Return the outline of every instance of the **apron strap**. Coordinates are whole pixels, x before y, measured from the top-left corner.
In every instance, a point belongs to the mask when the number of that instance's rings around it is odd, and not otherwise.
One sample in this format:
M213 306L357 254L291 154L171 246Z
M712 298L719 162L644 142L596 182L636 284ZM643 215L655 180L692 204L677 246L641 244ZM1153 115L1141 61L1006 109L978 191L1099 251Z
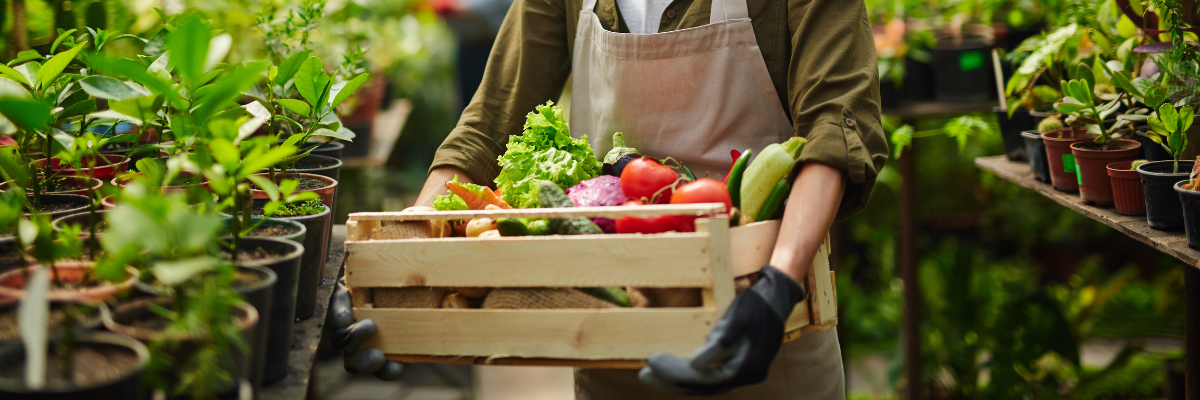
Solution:
M582 11L590 12L594 12L598 0L583 0L583 4Z
M748 11L747 0L712 0L710 15L710 24L713 24L730 20L737 19L748 18ZM584 0L593 2L596 0Z

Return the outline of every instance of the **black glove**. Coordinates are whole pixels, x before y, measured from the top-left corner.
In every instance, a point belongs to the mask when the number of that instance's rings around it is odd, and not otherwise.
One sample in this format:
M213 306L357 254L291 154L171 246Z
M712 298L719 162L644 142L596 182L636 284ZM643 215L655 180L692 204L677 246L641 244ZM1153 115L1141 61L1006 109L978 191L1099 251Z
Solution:
M380 380L391 381L399 379L404 374L404 365L398 362L386 360L383 353L378 349L373 348L360 350L361 346L376 333L377 327L373 320L367 319L355 322L353 314L351 296L345 285L344 278L339 280L335 286L331 301L331 312L333 316L335 328L335 334L331 344L340 351L344 352L344 366L349 373L374 373Z
M758 383L766 379L769 367L781 346L786 322L796 304L806 297L806 292L799 284L782 272L768 265L762 268L758 282L735 298L730 307L707 337L707 342L694 352L690 361L662 352L649 358L648 365L639 372L639 379L646 384L663 391L692 395L712 395L726 392L736 387Z

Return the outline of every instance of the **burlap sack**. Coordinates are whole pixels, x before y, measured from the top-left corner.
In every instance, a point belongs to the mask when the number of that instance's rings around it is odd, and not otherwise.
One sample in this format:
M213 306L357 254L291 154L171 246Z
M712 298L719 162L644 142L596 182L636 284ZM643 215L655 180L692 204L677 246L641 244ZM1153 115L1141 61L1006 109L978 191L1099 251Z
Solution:
M634 308L644 308L650 306L650 300L640 289L628 287L625 289L629 296L631 300L631 306Z
M373 291L373 302L375 308L440 308L443 300L449 289L443 288L375 288Z
M560 288L503 288L491 291L485 299L482 308L487 309L568 309L591 308L614 308L619 306L597 298L577 290Z

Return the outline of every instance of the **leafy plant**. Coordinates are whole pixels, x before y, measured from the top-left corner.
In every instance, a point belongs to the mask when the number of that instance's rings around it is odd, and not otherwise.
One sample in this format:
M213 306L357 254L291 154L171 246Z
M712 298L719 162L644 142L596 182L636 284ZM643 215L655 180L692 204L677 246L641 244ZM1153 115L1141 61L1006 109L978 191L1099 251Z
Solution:
M1069 116L1066 123L1072 126L1087 126L1089 133L1097 133L1096 143L1105 144L1105 149L1111 137L1112 132L1120 127L1115 124L1111 127L1105 127L1105 122L1118 111L1120 104L1120 98L1105 102L1095 94L1095 77L1089 67L1085 64L1081 64L1074 74L1076 78L1069 81L1063 81L1061 85L1065 96L1055 107L1058 111Z
M1152 130L1148 134L1152 140L1164 147L1173 156L1173 172L1179 173L1179 159L1186 147L1188 142L1187 131L1191 126L1194 120L1194 111L1191 106L1184 106L1178 110L1171 104L1161 104L1158 109L1156 115L1147 119Z

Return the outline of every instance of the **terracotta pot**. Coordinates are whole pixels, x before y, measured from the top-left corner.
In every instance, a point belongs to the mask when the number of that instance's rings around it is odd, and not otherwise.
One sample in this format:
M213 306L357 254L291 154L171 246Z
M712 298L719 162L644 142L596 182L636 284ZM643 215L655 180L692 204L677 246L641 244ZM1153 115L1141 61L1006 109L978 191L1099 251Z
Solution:
M119 292L123 292L133 287L134 282L137 277L137 270L131 267L127 267L128 277L125 281L116 283L105 282L97 285L88 287L67 289L52 287L47 295L48 300L69 301L96 300L105 300L112 297ZM0 274L0 299L23 299L26 294L26 270L19 269ZM85 270L92 268L95 263L80 261L61 261L54 266L59 280L67 282L81 282L85 276ZM33 266L28 268L29 273L36 271L40 266ZM54 278L54 272L50 276Z
M208 181L205 181L197 184L161 186L161 194L184 193L188 193L190 189L199 187L207 190L209 187ZM133 180L135 176L141 176L141 173L135 173L131 174L126 174L115 177L109 182L115 187L124 188L129 182ZM179 176L190 175L196 175L188 172L181 172Z
M1070 147L1076 163L1079 188L1084 203L1099 206L1113 206L1113 197L1111 184L1107 173L1106 166L1117 161L1132 161L1140 157L1142 151L1140 142L1126 139L1111 139L1106 145L1092 142L1073 143Z
M103 185L103 181L98 179L83 177L71 176L61 178L75 186L85 186L90 188L87 189L47 192L43 192L43 194L70 194L87 196L91 190L99 190ZM0 192L8 190L12 181L7 181L0 184ZM90 178L91 181L90 187L87 183Z
M312 190L307 191L316 193L320 196L321 202L332 210L338 181L331 178L319 175L303 173L288 173L286 178L306 177L325 181L328 185L320 189ZM268 199L269 197L265 191L251 189L253 199ZM276 183L285 178L283 174L276 174ZM265 173L255 174L255 175L269 178L269 174Z
M1053 187L1058 190L1066 192L1073 192L1078 190L1078 182L1075 170L1074 156L1071 151L1070 146L1075 143L1090 141L1096 137L1092 135L1086 135L1082 129L1065 128L1045 133L1042 136L1045 147Z
M60 160L56 156L50 159L52 170L59 171L62 176L73 176L90 177L104 181L108 181L115 177L117 171L122 171L126 170L129 160L125 155L110 154L109 155L93 156L84 156L81 162L82 167L88 165L91 160L95 159L96 168L89 168L85 167L78 169L74 169L70 164L64 165L60 165ZM42 158L33 162L31 165L39 169L45 167L46 159Z
M116 202L115 195L111 195L105 197L101 199L101 203L105 210L111 210L116 208Z
M1114 205L1118 213L1125 215L1144 215L1146 211L1144 192L1140 178L1140 174L1136 171L1130 169L1132 161L1127 160L1110 163L1106 167L1112 190Z

